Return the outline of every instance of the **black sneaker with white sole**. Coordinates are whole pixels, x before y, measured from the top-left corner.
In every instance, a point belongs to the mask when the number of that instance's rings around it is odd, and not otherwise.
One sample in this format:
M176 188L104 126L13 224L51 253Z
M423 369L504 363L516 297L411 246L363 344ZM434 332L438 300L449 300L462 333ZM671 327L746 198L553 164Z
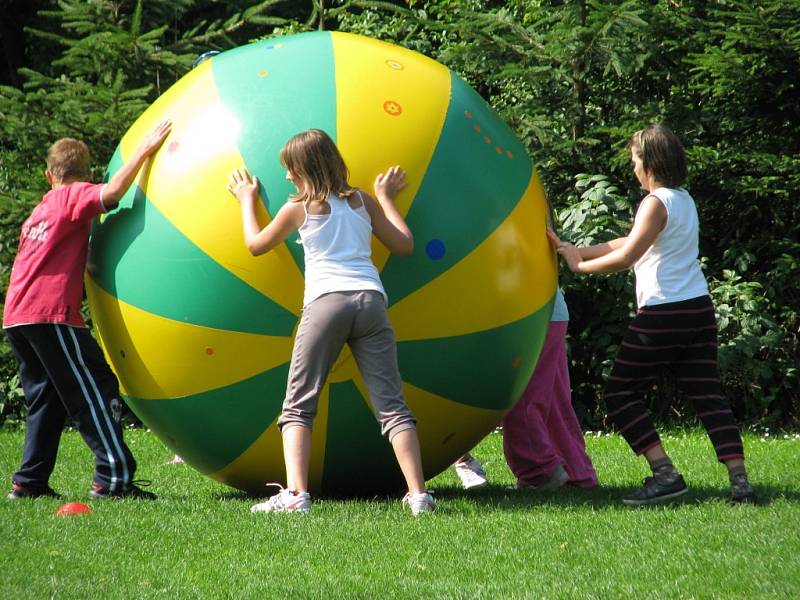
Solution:
M739 473L730 477L731 487L731 493L729 499L732 503L743 504L757 503L757 498L746 473Z
M655 477L647 477L644 481L643 486L639 489L623 498L623 503L627 505L637 505L652 504L669 500L676 498L688 492L688 488L682 476L679 473L674 480L668 483L661 483L657 481Z

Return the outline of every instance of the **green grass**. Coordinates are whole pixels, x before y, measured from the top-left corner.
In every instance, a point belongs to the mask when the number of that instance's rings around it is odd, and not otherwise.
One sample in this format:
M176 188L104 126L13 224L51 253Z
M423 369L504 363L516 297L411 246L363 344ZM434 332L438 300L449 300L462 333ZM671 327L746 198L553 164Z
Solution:
M746 435L749 472L763 503L755 506L730 506L724 500L728 487L724 468L715 462L709 442L700 431L681 432L665 436L665 445L692 488L684 501L668 506L633 508L620 505L620 497L647 474L643 460L636 458L618 436L588 435L586 441L604 487L595 491L564 491L546 496L528 492L505 492L512 479L503 461L501 435L491 435L475 450L486 466L493 486L471 493L460 490L452 469L429 482L439 501L439 513L413 519L395 497L366 500L316 500L310 516L250 514L253 499L203 477L185 465L170 465L171 453L150 433L136 429L125 434L140 464L138 476L151 479L160 499L154 503L131 501L87 501L94 510L90 515L66 518L53 515L63 501L85 500L91 476L91 455L76 432L65 433L52 486L66 496L64 500L0 501L0 598L263 598L269 595L304 598L799 598L800 590L800 435ZM10 477L21 454L22 432L0 431L0 470Z

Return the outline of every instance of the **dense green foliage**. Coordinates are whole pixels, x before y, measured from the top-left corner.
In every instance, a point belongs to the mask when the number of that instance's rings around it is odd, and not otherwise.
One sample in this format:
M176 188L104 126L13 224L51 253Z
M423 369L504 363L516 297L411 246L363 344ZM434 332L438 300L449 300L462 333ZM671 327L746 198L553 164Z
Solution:
M799 437L745 434L750 474L762 506L730 506L723 500L728 490L724 466L717 464L704 432L671 433L663 437L668 450L686 478L691 492L673 505L634 508L621 505L620 497L640 482L647 467L617 435L587 435L587 446L603 486L595 490L564 489L554 494L506 491L513 479L502 456L502 435L491 435L474 450L486 466L491 483L486 489L462 491L452 468L429 481L439 503L438 513L413 519L399 500L401 495L349 500L317 498L309 515L249 513L253 499L202 476L187 465L169 465L172 453L142 428L125 434L141 466L137 473L152 480L158 501L93 501L87 498L92 458L76 431L64 435L59 463L49 483L66 498L0 503L0 598L88 598L102 588L103 599L291 598L494 599L776 599L800 598L800 571L796 567L800 552ZM22 445L22 433L2 430L0 434L0 473L12 472ZM87 502L94 513L72 517L54 516L57 507L67 501Z
M800 187L800 0L687 0L673 1L445 0L400 2L342 1L327 7L324 1L215 2L211 0L123 2L65 0L33 3L50 10L26 13L30 47L18 76L22 86L0 88L0 275L5 281L13 256L19 224L43 191L43 152L53 139L68 134L83 137L94 151L98 176L120 137L143 108L190 67L194 57L207 49L224 49L258 37L313 28L338 28L396 42L438 59L464 76L496 109L526 143L560 217L563 236L581 245L625 234L641 193L632 175L625 147L631 133L650 122L667 121L687 146L690 172L686 186L697 200L701 219L701 256L717 307L720 327L720 360L725 387L740 418L789 423L800 417L799 331L800 232L797 191ZM571 368L576 404L587 422L598 426L603 414L599 393L633 306L630 274L578 278L564 272L563 280L571 310ZM0 348L0 393L12 415L17 413L15 367L4 344ZM670 378L663 378L652 398L660 417L691 414L686 402L667 402L676 392Z

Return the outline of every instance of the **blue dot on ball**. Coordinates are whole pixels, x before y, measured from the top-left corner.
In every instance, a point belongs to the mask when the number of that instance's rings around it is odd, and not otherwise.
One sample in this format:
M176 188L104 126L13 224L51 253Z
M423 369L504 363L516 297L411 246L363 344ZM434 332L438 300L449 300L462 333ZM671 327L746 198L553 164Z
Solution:
M429 258L433 260L439 260L444 256L446 249L444 244L441 240L433 239L428 242L426 246L426 252Z

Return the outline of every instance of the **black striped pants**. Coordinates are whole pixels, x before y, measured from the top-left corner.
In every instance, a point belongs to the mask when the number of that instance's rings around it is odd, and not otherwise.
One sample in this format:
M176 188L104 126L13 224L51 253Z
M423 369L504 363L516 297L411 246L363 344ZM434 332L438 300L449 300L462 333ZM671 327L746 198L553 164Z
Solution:
M95 456L94 481L114 491L122 489L133 477L136 467L135 461L123 438L120 422L121 406L117 379L109 367L98 344L86 329L59 324L32 324L7 328L6 334L19 365L20 377L28 409L22 465L12 479L21 483L38 486L46 486L54 468L61 435L66 417L70 417Z
M707 432L720 462L744 457L741 436L729 403L722 392L717 361L717 329L713 304L708 295L684 301L642 307L626 332L604 391L604 396L609 416L634 451L641 454L661 443L643 399L644 395L652 388L660 367L667 366L676 377L679 385L687 394Z

